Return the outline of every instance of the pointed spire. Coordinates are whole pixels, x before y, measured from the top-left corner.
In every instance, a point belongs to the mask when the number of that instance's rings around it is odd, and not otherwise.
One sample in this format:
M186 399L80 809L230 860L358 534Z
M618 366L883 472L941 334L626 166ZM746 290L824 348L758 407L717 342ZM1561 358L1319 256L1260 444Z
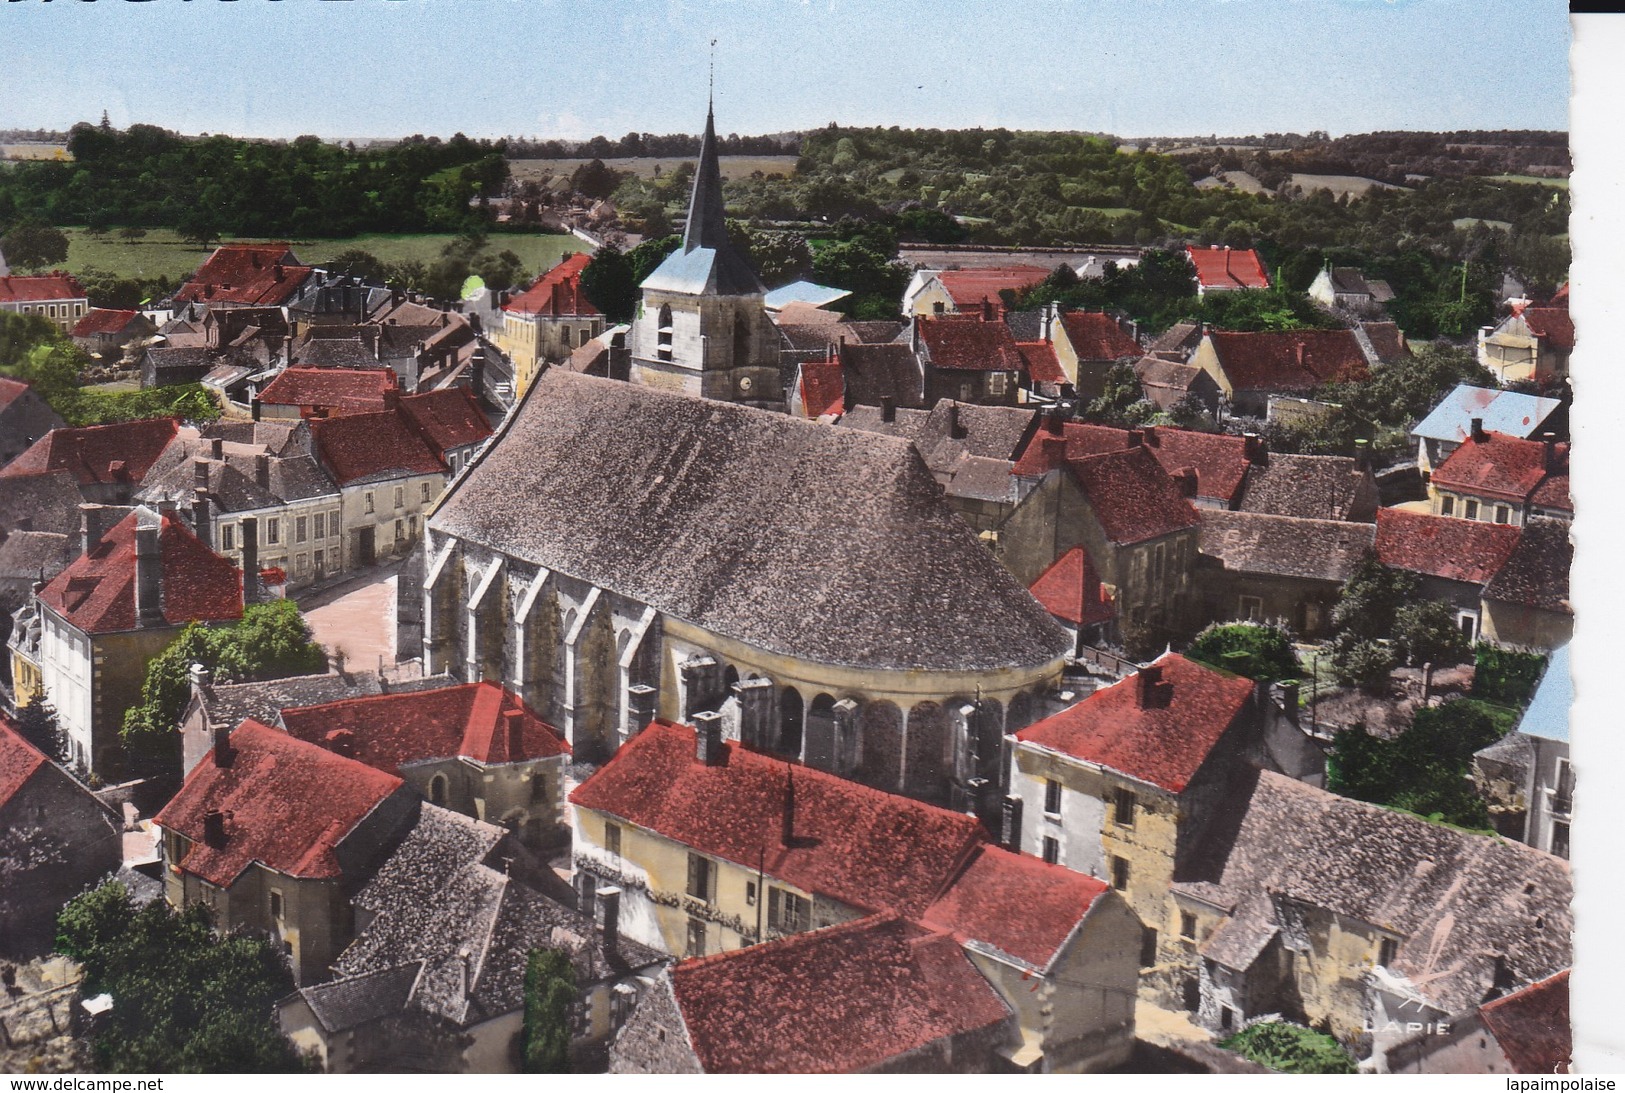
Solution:
M685 253L700 247L721 250L728 246L720 171L716 148L714 113L712 107L708 104L707 120L699 157L683 243Z

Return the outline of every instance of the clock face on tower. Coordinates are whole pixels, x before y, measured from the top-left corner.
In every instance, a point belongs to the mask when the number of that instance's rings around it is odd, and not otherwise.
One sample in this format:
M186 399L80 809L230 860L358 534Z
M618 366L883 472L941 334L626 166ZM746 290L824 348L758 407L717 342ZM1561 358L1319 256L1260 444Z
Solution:
M739 378L738 385L739 390L743 393L749 393L753 388L754 385L752 377L747 376Z

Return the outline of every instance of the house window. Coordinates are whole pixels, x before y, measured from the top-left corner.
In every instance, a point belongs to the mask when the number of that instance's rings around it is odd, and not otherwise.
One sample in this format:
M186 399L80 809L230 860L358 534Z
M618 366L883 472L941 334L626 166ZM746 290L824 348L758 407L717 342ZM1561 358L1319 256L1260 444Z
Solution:
M1155 548L1153 556L1152 571L1153 580L1161 582L1165 574L1165 551L1164 544L1158 544Z
M1467 499L1464 505L1464 518L1471 520L1476 520L1479 516L1479 504L1477 500Z
M267 532L266 537L267 544L278 544L280 541L280 522L278 518L267 518L266 523Z
M1111 862L1112 887L1120 891L1126 891L1129 885L1130 873L1130 863L1124 858L1113 856Z
M329 535L335 537L340 534L340 529L339 510L335 509L329 513Z
M971 402L975 397L975 385L970 382L964 382L959 385L959 393L958 400L964 402Z
M307 541L308 522L306 517L302 516L296 518L295 527L295 540L298 544Z
M758 896L756 881L746 881L746 902L748 906L755 906Z
M988 383L990 396L1003 396L1007 389L1008 377L1006 373L1000 372L990 373Z
M1570 852L1570 824L1565 821L1554 821L1552 825L1551 853L1556 856L1567 859Z
M1154 928L1144 925L1142 932L1141 947L1139 957L1139 967L1151 967L1157 963L1157 949L1158 931Z
M420 484L420 489L421 503L428 504L431 500L431 484L426 481Z
M1045 785L1045 793L1044 810L1047 815L1058 816L1061 810L1062 783L1052 779L1047 779Z
M1552 791L1551 808L1554 813L1565 815L1572 813L1572 804L1574 784L1573 767L1568 759L1560 757L1557 761L1555 786Z
M430 788L430 800L432 804L444 806L447 799L448 780L444 774L437 774L431 779Z
M688 921L686 956L691 957L699 957L706 955L706 925L703 920L691 917Z
M404 542L407 538L405 521L400 520L395 520L395 533L394 538L397 543Z
M1390 938L1382 938L1379 943L1378 964L1384 967L1391 967L1397 955L1397 940Z
M622 856L621 839L622 831L618 824L606 823L604 841L605 849L608 853L617 857Z
M809 929L811 918L811 901L788 891L770 887L768 891L769 902L768 917L770 925L781 933L790 934L801 932Z
M1191 943L1196 940L1196 916L1189 912L1182 912L1180 918L1180 938Z
M269 903L270 915L274 922L280 923L284 916L284 908L282 892L273 889L269 895Z
M374 494L371 490L364 494L364 512L369 514L374 513L375 509L374 498Z
M1262 621L1262 598L1253 596L1239 596L1238 601L1238 617L1243 620L1252 621Z
M326 538L326 517L324 513L319 513L314 515L314 530L315 538L319 540Z
M1114 789L1114 822L1120 826L1132 827L1134 822L1135 796L1133 792L1125 788Z
M691 852L688 856L687 895L706 902L710 902L713 882L713 866L709 859Z
M394 487L394 508L398 510L405 507L405 493L403 485Z
M235 530L236 524L223 524L220 529L221 547L222 550L234 550Z
M1043 840L1042 857L1045 862L1051 864L1058 864L1059 856L1059 845L1057 840L1053 837L1046 836Z
M1510 510L1508 506L1497 504L1494 511L1495 515L1494 522L1498 524L1510 524Z
M1467 641L1471 644L1477 637L1477 617L1474 613L1463 611L1457 616L1458 627Z
M590 328L584 328L579 331L579 337L578 346L585 346L590 339L591 335Z
M1450 516L1454 515L1454 498L1449 495L1441 495L1440 502L1440 511L1441 515Z
M302 575L308 572L309 568L309 555L300 552L295 559L295 566L296 572Z
M934 315L943 315L946 311L945 303L941 301L935 301L932 305Z
M319 578L325 571L325 552L319 549L314 552L314 565Z

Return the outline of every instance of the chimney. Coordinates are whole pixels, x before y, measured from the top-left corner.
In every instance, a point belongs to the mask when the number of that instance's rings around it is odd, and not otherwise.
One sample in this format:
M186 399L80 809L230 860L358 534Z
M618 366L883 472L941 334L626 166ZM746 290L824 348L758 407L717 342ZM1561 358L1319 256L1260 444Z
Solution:
M219 768L225 769L230 767L235 754L229 740L231 728L228 724L219 724L211 727L212 748L211 753L214 765Z
M211 685L211 672L204 664L195 662L190 665L188 672L189 683L194 690L206 694L210 693Z
M254 458L255 466L255 476L257 484L263 489L270 490L270 456L266 453L257 453Z
M1295 679L1277 682L1272 689L1274 697L1282 712L1291 723L1297 724L1299 719L1299 684Z
M618 947L618 914L621 889L617 887L605 887L596 889L597 900L602 910L602 945L606 953L614 953Z
M1021 842L1021 825L1023 806L1023 801L1020 796L1012 794L1002 798L1000 814L1000 835L999 844L1010 851L1019 853Z
M257 518L251 516L242 518L240 525L241 551L243 582L243 594L245 605L258 602L259 572L257 549Z
M273 266L273 280L276 282L283 282L285 275L283 265L279 262Z
M160 527L144 527L138 525L136 529L135 590L138 626L161 625L164 621L161 606L161 586Z
M722 715L715 711L704 711L695 714L692 719L695 725L696 737L696 757L698 762L709 767L724 765L724 748L722 738Z
M1156 704L1156 690L1161 681L1162 667L1158 665L1141 667L1135 676L1136 704L1140 709L1152 709Z
M628 713L631 731L634 736L643 730L655 718L657 711L658 693L655 688L646 684L636 684L628 688Z
M195 489L192 505L192 521L194 533L201 543L212 548L210 506L207 489L200 487Z
M1144 443L1148 446L1154 448L1158 447L1160 443L1158 434L1155 426L1148 425L1141 428Z
M1244 445L1244 457L1248 463L1263 462L1263 443L1260 434L1252 432L1243 433Z
M920 328L924 318L916 315L910 323L910 343L911 351L918 356L920 350L921 341L920 336Z
M486 357L484 345L476 344L470 359L470 373L472 390L476 397L482 396L484 389L484 380L486 368Z
M1138 429L1131 429L1127 431L1127 444L1130 449L1142 446L1143 436L1143 432Z
M107 515L105 506L83 503L79 505L80 515L80 550L82 554L89 554L99 545L107 529Z
M893 396L883 394L880 398L881 421L887 423L891 423L895 422L896 411L895 400Z
M959 412L959 404L951 401L948 406L948 415L949 437L953 439L964 439L967 434L961 422Z
M325 734L324 743L327 749L334 754L349 758L354 758L355 752L355 735L353 731L346 729L334 729Z
M1356 438L1355 443L1355 459L1356 469L1360 471L1368 470L1370 466L1370 441L1364 438Z
M739 706L740 743L755 748L766 748L771 740L777 707L775 701L773 682L768 679L748 679L734 684L732 689Z
M193 459L194 476L194 490L206 492L209 486L209 459L200 456Z
M1193 499L1198 496L1199 477L1196 470L1191 467L1181 467L1173 475L1181 496L1189 499Z
M795 805L794 766L787 762L785 766L787 778L783 811L781 819L781 845L786 848L793 847L795 839Z
M1483 419L1480 417L1475 417L1471 419L1471 439L1476 443L1482 443L1487 439L1487 435L1483 427Z
M223 439L218 437L213 438L209 438L208 447L208 457L215 460L219 460L223 458Z
M1544 451L1544 460L1543 465L1545 470L1548 474L1560 472L1560 463L1557 450L1557 441L1554 432L1546 431L1541 434L1541 440Z
M993 321L995 317L995 312L991 299L984 295L981 305L981 313L982 321L989 322Z
M523 710L513 709L503 712L508 762L517 762L524 753L524 739L523 724L525 715Z
M260 396L255 393L250 396L250 407L251 419L256 422L261 421L262 410Z
M204 814L204 843L213 848L222 848L226 845L225 813L218 809L210 809Z
M1049 435L1058 436L1064 436L1064 428L1066 417L1061 408L1057 406L1049 410L1044 416L1044 429Z

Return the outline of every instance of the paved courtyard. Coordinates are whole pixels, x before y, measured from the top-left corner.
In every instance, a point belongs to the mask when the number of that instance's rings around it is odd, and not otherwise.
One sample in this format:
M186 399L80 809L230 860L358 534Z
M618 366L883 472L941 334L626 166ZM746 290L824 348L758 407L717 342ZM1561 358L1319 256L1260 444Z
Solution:
M396 593L399 563L378 567L344 582L299 597L300 606L316 640L326 648L330 656L342 653L348 666L358 669L377 670L381 661L386 667L395 663Z

